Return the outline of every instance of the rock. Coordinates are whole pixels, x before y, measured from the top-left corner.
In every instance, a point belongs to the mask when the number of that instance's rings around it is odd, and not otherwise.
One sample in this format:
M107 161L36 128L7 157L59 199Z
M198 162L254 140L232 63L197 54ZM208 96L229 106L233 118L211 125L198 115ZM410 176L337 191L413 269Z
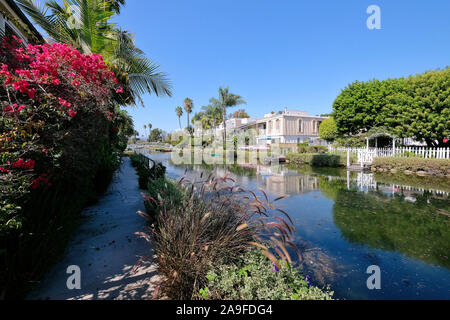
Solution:
M429 174L427 172L423 171L418 171L416 174L419 176L426 176Z
M392 169L389 171L393 174L397 174L398 170L396 169Z
M406 170L405 169L404 174L408 175L412 175L413 173L413 172L409 170Z

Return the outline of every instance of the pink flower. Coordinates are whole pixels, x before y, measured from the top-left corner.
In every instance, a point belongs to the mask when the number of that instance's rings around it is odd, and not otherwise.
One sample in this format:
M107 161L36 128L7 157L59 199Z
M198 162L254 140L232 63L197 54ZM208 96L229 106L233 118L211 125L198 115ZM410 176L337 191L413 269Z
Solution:
M74 117L77 115L77 112L74 111L70 109L69 108L68 115L73 118Z
M118 88L120 89L116 89L116 93L123 93L124 91L122 87Z

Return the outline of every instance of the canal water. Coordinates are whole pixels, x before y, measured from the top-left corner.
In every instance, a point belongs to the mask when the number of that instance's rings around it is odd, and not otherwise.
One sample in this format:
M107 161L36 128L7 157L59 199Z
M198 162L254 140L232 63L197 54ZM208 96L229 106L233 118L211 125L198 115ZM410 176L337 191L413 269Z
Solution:
M178 179L186 174L199 176L202 172L223 176L228 172L243 188L255 190L262 187L272 199L285 195L290 196L282 202L282 207L293 218L297 232L294 240L303 253L302 274L310 276L315 285L322 287L330 285L337 299L450 299L450 179L446 178L408 177L409 176L350 172L344 169L320 169L308 167L294 168L287 166L270 167L262 166L240 166L174 165L168 154L152 154L151 157L167 166L167 176ZM381 271L381 290L368 290L367 280L371 275L367 273L368 266L378 266Z

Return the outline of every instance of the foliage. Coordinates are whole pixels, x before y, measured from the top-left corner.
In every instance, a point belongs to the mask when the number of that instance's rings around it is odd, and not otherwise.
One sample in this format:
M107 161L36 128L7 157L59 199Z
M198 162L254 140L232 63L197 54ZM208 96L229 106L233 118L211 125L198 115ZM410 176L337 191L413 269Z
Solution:
M382 169L388 171L394 169L400 172L408 171L415 172L423 171L430 174L445 175L450 175L450 159L433 159L415 158L383 157L379 157L374 159L372 166L372 168L377 169Z
M303 144L299 144L298 149L298 153L320 153L322 154L327 152L328 150L328 148L324 146L310 146L308 145L304 146Z
M33 0L16 0L21 8L30 16L32 20L48 34L52 41L69 44L83 53L88 54L94 53L102 55L110 68L116 75L124 90L123 94L114 97L120 105L134 104L138 101L143 104L142 95L146 93L171 96L171 85L165 74L158 71L159 66L145 56L143 52L135 46L132 34L127 31L122 31L111 21L120 10L120 6L123 1L89 0L65 0L63 7L55 1L47 1L41 6Z
M163 137L163 131L160 129L156 128L151 131L149 138L149 142L158 142L162 141Z
M132 119L119 109L112 99L122 91L115 76L109 69L101 56L82 54L70 46L62 44L50 44L22 47L21 40L5 38L0 45L0 181L0 285L8 297L18 297L31 281L37 281L49 263L62 250L70 230L83 206L92 201L105 190L120 162L120 154L126 147L127 136L132 130Z
M293 153L287 154L287 159L293 164L298 165L302 165L307 164L312 166L323 167L337 167L346 165L346 159L342 155L336 154L328 154L306 153L299 154Z
M193 100L189 98L185 98L184 103L184 109L187 115L187 128L191 127L190 126L189 117L192 112L194 107Z
M406 138L413 137L420 141L424 141L430 146L448 147L447 139L450 135L450 67L443 70L431 71L406 78L390 79L383 81L374 80L366 82L354 82L342 91L333 104L334 111L333 116L335 118L338 129L339 135L355 135L366 132L374 127L387 127L390 133L400 138Z
M130 158L132 164L136 169L139 179L139 187L142 189L147 189L148 185L150 181L159 179L165 175L166 169L162 164L154 161L142 155L138 154L134 154L130 156ZM153 164L150 168L150 161Z
M250 118L249 114L243 109L240 109L238 110L232 114L232 118L242 119L249 118Z
M279 262L281 268L276 268L273 263L257 250L249 250L241 259L237 264L219 266L210 271L206 277L208 280L207 286L200 290L198 298L204 299L225 300L331 300L334 292L324 291L311 285L309 279L301 276L298 269L283 261Z
M320 138L329 142L331 142L335 140L338 136L338 131L336 123L334 119L333 118L329 118L324 120L321 124L319 128L319 134Z
M164 187L158 192L157 196L146 195L147 206L157 211L155 228L152 232L156 243L155 253L158 258L158 271L166 278L161 285L161 293L173 299L192 299L207 283L206 276L212 266L235 263L252 246L259 249L278 266L279 262L274 253L284 260L291 261L287 248L297 249L292 242L293 225L290 217L283 211L276 208L263 192L263 197L234 185L229 177L215 178L211 175L205 179L201 175L199 180L192 182L185 178L181 179L176 188L182 188L181 195L172 188L176 185L170 182L164 183ZM150 186L154 195L155 186L152 182ZM163 181L156 181L158 187ZM271 254L269 247L274 248ZM148 235L141 235L148 239ZM282 200L282 197L273 201Z
M342 137L337 138L335 142L336 142L335 147L354 148L361 148L366 147L366 143L365 138L361 135L359 136L350 136Z

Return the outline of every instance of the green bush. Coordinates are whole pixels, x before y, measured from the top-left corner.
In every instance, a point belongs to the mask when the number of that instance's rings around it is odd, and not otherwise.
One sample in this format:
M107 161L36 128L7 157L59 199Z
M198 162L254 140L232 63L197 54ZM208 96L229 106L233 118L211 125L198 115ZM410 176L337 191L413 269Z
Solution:
M346 165L346 158L340 155L336 154L322 154L312 153L294 154L292 153L287 155L287 158L292 164L299 165L307 164L312 166L323 167L338 167Z
M400 172L410 171L415 173L421 171L431 174L440 175L450 175L450 159L435 159L413 158L383 157L385 158L379 157L374 160L372 167L375 170L380 170L389 171L394 169Z
M281 268L277 269L270 260L258 251L254 250L250 250L244 256L239 263L231 265L222 265L209 272L206 277L208 280L207 286L199 291L198 298L202 299L227 300L332 300L333 293L328 290L322 290L316 286L311 286L308 279L301 276L298 269L285 262L280 262Z
M166 168L162 164L154 161L148 158L143 155L138 154L134 154L129 157L134 168L135 166L139 179L139 187L142 189L147 189L148 183L152 180L156 180L161 178L165 176ZM150 162L152 162L154 166L150 167Z
M328 118L323 121L320 126L319 131L319 135L321 139L331 142L335 140L338 136L338 131L336 123L334 119L332 118Z
M328 149L327 147L323 146L306 146L300 145L298 148L298 153L327 153Z

